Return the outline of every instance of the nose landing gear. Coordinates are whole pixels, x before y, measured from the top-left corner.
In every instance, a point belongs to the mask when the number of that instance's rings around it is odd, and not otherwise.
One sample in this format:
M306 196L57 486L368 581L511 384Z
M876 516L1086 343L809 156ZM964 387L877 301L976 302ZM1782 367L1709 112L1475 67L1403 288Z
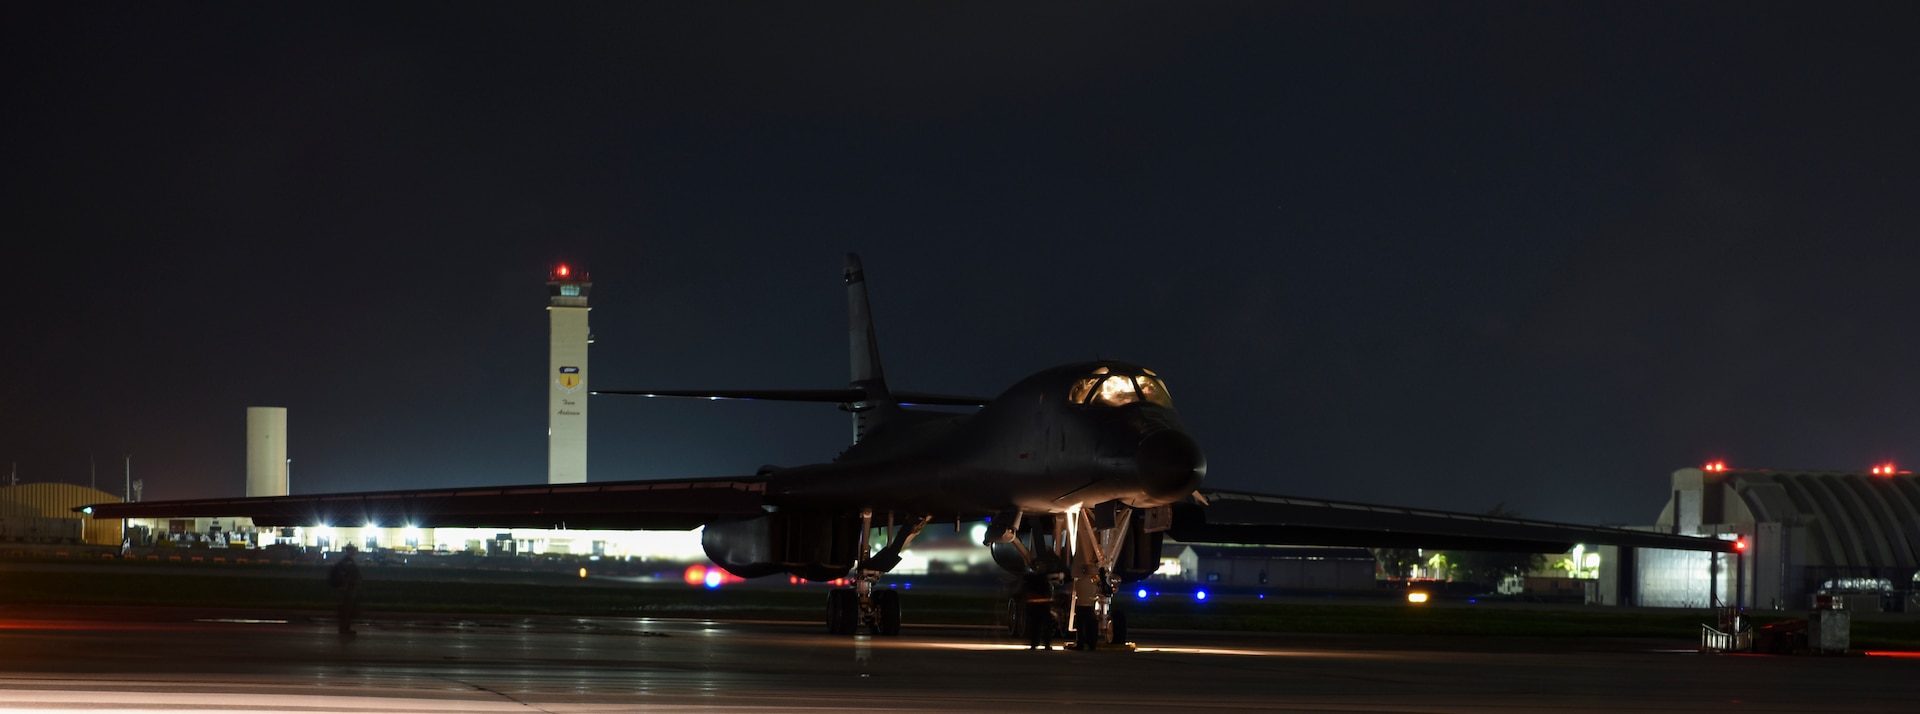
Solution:
M995 557L1007 569L1022 577L1025 584L1035 577L1064 576L1061 588L1053 589L1051 617L1073 636L1067 647L1081 651L1093 651L1102 643L1130 648L1125 613L1113 611L1113 594L1124 578L1115 573L1131 532L1140 530L1131 509L1117 504L1098 505L1089 511L1074 506L1062 514L1041 514L1032 519L1034 527L1026 530L1027 542L1020 542L1020 534L1009 527L989 535L987 545L1004 544ZM1040 586L1026 584L1009 605L1010 631L1016 636L1031 634L1031 627L1053 625L1042 622L1024 606ZM1157 549L1158 539L1135 533L1141 540L1134 549L1151 545ZM1136 579L1148 573L1128 564L1124 569Z

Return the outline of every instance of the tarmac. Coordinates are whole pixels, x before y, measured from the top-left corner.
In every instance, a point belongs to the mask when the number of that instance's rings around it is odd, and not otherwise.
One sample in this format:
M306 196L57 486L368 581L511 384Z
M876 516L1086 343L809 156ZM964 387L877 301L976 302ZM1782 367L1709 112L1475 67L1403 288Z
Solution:
M0 712L79 711L359 712L882 711L1667 712L1916 712L1920 658L1864 656L1800 657L1704 654L1658 642L1556 638L1417 638L1136 630L1136 650L1035 651L991 628L909 625L900 637L829 636L818 623L606 618L383 616L358 623L356 637L340 637L331 618L317 613L178 608L40 607L0 612Z

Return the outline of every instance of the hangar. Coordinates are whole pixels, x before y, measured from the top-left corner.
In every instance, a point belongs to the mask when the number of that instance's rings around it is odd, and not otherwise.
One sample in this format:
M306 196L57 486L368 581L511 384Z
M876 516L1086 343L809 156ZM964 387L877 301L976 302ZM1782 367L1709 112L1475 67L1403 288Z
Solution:
M1746 547L1731 554L1692 553L1666 550L1604 548L1596 598L1602 604L1677 607L1739 606L1759 610L1800 610L1812 607L1813 595L1848 595L1847 606L1857 609L1908 610L1920 572L1920 476L1887 465L1860 472L1735 469L1718 463L1673 472L1670 500L1649 530L1665 533L1714 536L1741 541Z
M89 487L62 483L30 483L0 487L0 542L17 543L56 543L106 545L119 545L123 539L122 521L118 519L96 520L90 516L75 513L73 509L90 504L122 501L121 497Z

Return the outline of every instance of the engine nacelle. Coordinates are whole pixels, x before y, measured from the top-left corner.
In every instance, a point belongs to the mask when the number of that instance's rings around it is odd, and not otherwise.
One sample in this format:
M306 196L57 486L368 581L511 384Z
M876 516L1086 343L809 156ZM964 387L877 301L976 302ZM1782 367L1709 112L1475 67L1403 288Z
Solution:
M753 578L785 572L810 580L830 580L845 576L856 562L860 531L859 519L807 513L771 513L747 518L718 521L708 524L703 531L702 545L709 559L730 573L743 578Z

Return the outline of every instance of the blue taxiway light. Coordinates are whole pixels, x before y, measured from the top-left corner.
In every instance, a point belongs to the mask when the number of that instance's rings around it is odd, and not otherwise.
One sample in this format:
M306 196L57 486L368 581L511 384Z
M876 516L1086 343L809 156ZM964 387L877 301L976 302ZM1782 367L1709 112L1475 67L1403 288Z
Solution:
M1197 590L1195 594L1195 598L1200 601L1204 601L1208 598L1208 593L1204 590Z
M1148 591L1144 588L1141 588L1136 591L1136 595L1137 599L1146 599L1148 595Z

